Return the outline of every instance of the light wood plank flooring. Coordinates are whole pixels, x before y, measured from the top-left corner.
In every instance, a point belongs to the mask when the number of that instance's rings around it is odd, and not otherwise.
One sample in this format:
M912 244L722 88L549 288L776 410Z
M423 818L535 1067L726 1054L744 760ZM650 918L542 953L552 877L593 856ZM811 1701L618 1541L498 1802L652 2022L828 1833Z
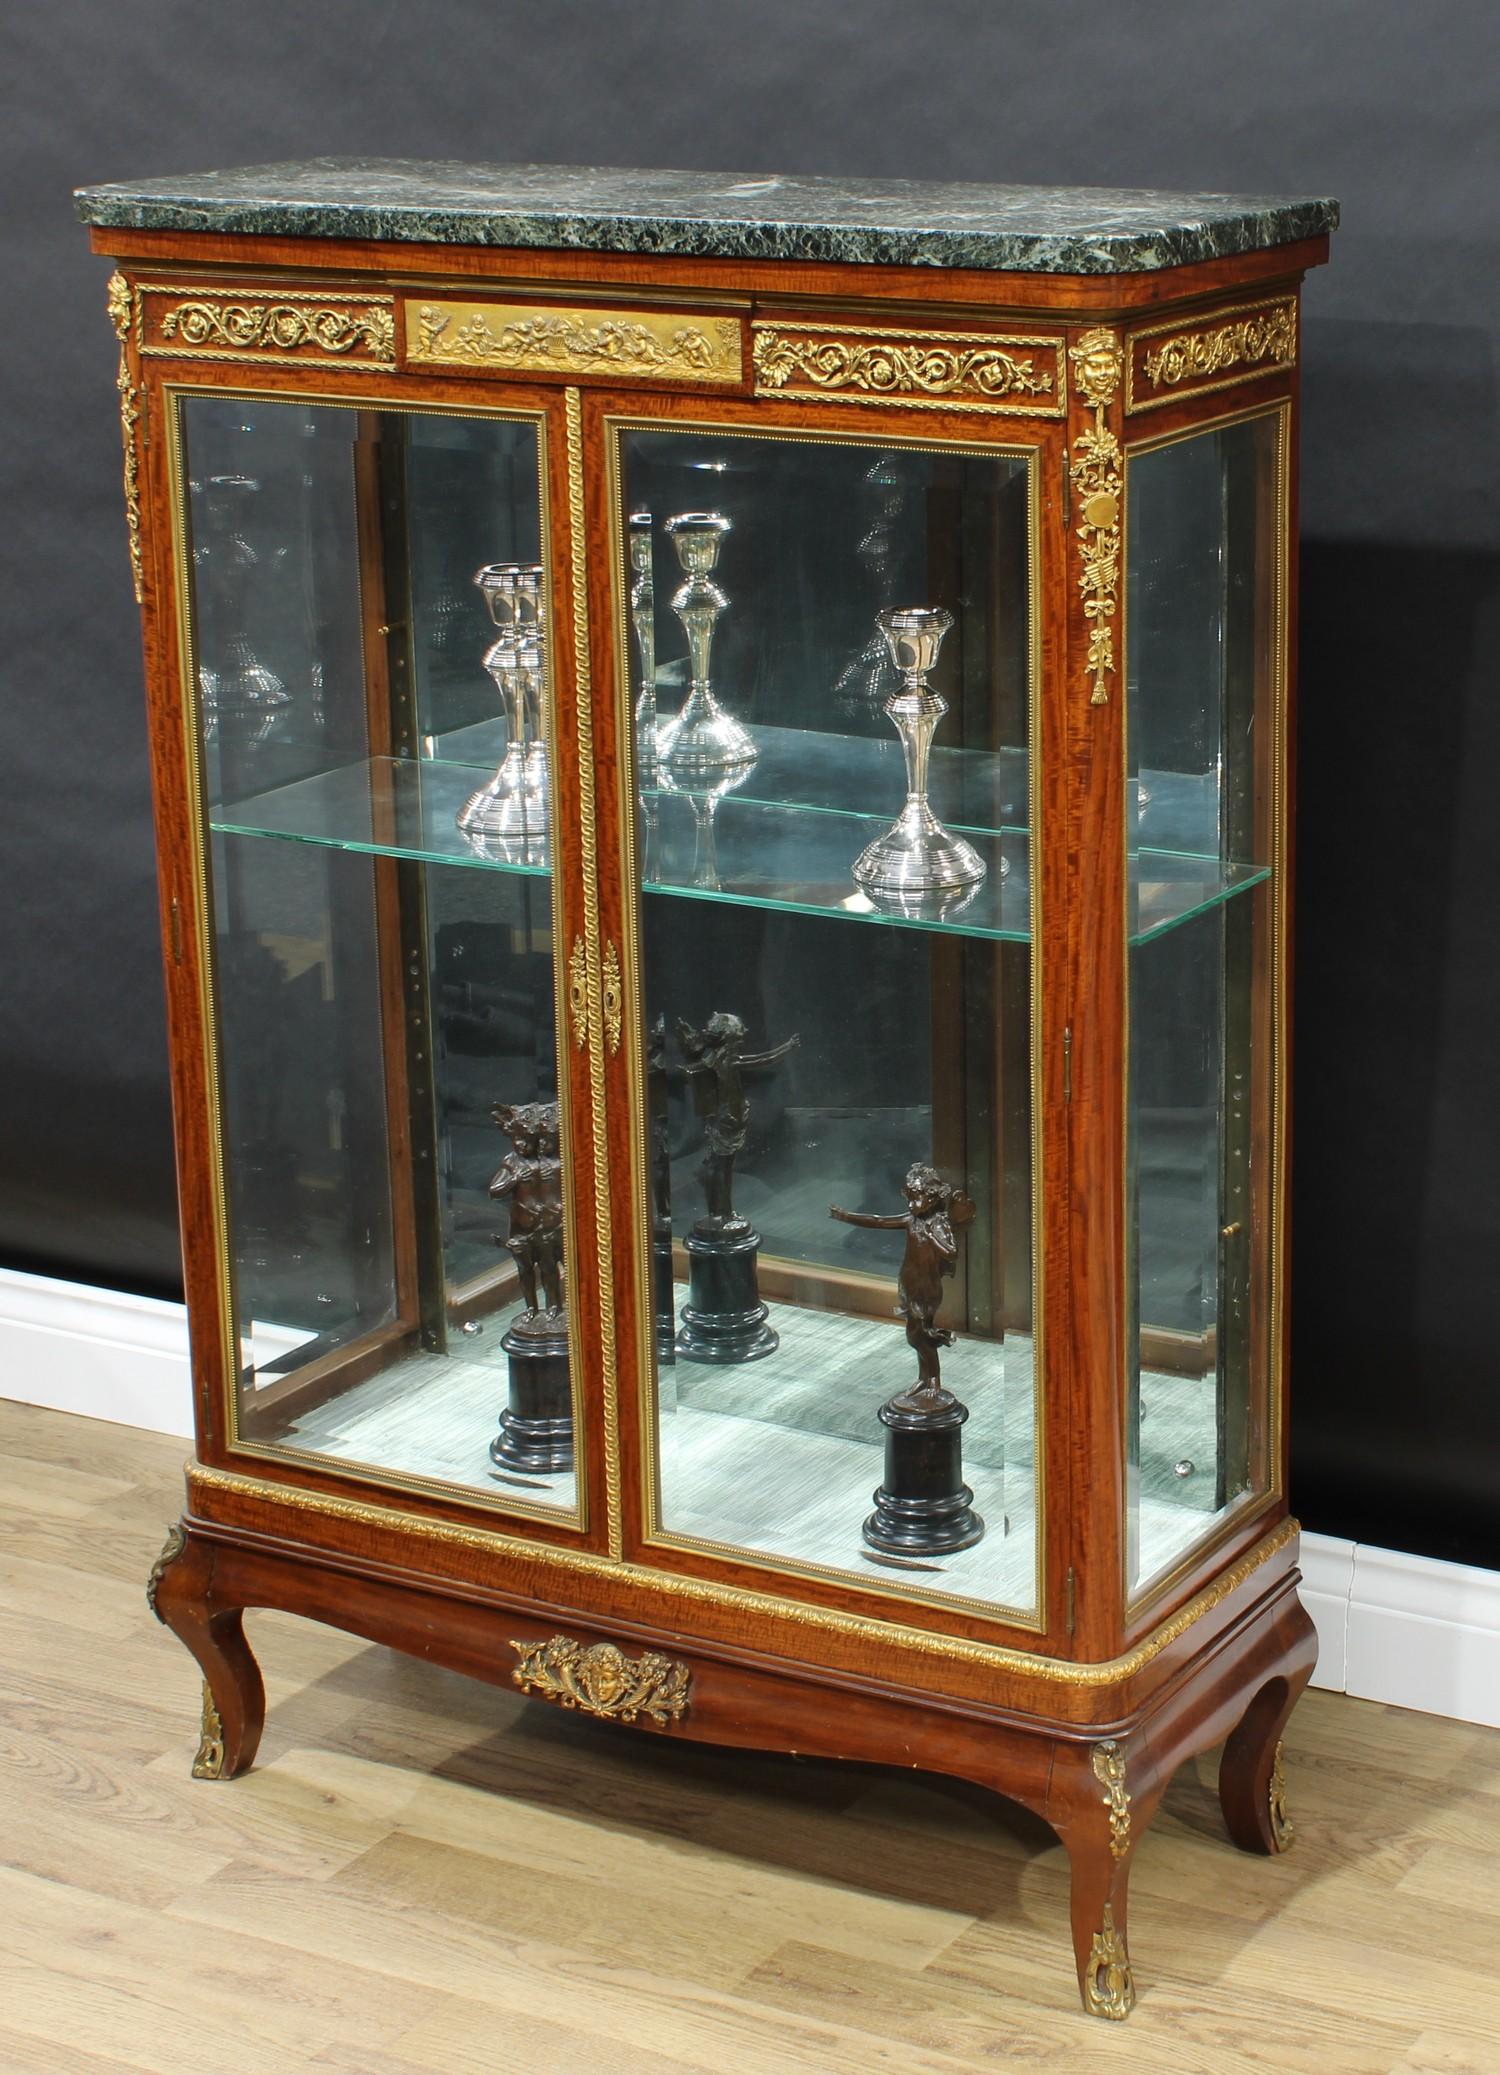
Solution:
M1222 1839L1209 1760L1179 1776L1135 1863L1131 1932L1141 2003L1122 2028L1082 2017L1069 1967L1064 1856L1039 1824L978 1791L898 1774L720 1754L608 1728L277 1615L251 1616L271 1706L258 1769L232 1785L191 1782L199 1682L188 1656L146 1613L141 1585L180 1499L180 1443L0 1402L0 2071L45 2075L148 2069L166 2075L275 2075L306 2068L348 2075L688 2075L924 2075L990 2069L1280 2075L1496 2075L1500 2068L1500 1734L1313 1692L1294 1717L1286 1753L1299 1841L1285 1861L1242 1858Z

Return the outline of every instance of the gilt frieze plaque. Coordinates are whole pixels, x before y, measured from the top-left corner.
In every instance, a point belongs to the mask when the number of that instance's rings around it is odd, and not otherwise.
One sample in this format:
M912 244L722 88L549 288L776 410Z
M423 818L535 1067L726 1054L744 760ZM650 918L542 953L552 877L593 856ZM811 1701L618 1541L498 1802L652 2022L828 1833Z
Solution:
M409 298L403 306L407 364L484 372L559 376L571 381L596 378L730 385L740 383L743 365L741 324L736 317L719 313L618 309L607 306L556 307L551 305L455 301L435 298Z

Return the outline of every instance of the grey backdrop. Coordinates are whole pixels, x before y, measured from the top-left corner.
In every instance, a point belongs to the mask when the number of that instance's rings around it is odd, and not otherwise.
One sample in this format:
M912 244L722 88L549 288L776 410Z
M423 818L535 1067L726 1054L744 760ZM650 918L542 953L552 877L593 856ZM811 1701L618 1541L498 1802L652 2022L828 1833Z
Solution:
M70 217L73 183L317 153L372 153L1340 194L1346 209L1331 268L1312 277L1307 304L1299 1031L1296 1053L1295 1503L1312 1528L1493 1564L1500 1495L1500 1092L1496 786L1500 776L1496 343L1500 314L1500 182L1495 178L1500 9L1485 0L1261 0L1229 9L1180 0L1127 9L1097 0L629 1L307 0L51 0L3 11L5 436L0 648L5 686L0 818L0 1263L173 1294L177 1257L138 641L125 564L106 274Z

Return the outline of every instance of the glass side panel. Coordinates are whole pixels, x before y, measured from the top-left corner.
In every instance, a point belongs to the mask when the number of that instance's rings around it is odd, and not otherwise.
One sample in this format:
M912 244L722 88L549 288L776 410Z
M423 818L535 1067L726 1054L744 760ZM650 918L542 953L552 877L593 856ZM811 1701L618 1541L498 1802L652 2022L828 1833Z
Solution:
M1171 1571L1239 1504L1268 1487L1272 1333L1269 1277L1275 1197L1273 1128L1273 761L1276 755L1276 549L1281 516L1278 418L1263 417L1189 436L1127 460L1129 837L1132 888L1145 888L1162 853L1215 858L1235 897L1196 908L1169 929L1133 929L1129 956L1128 1217L1132 1304L1128 1503L1129 1583L1134 1590Z
M541 570L540 422L188 395L179 403L195 714L207 797L223 1166L237 1354L236 1432L243 1442L576 1518L574 1374L567 1309L562 1174L570 1157L556 1031L545 570ZM468 766L428 763L418 754L443 726L490 727ZM516 784L499 784L514 725Z
M655 1440L650 1475L655 1536L1034 1620L1037 1605L1036 1372L1033 1343L1030 794L1032 480L1024 454L679 428L617 427L624 614L637 797L646 1136L638 1253L652 1293L648 1405Z

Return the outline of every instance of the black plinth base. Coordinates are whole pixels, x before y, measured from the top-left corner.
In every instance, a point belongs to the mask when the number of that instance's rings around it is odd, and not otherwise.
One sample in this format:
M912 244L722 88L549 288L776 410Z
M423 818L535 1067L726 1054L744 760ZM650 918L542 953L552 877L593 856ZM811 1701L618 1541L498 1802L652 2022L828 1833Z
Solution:
M509 1403L500 1415L499 1432L490 1445L490 1458L501 1468L536 1476L571 1470L574 1464L572 1403L566 1336L527 1336L513 1327L500 1342L509 1357Z
M676 1353L680 1359L709 1364L738 1364L762 1358L775 1351L780 1338L768 1323L768 1307L759 1299L757 1273L759 1234L747 1226L737 1233L708 1235L692 1230L685 1243L690 1265L689 1298L681 1313L681 1328L676 1337Z
M876 1510L863 1524L862 1537L872 1548L895 1555L926 1556L949 1554L977 1544L986 1531L982 1518L972 1510L973 1491L963 1482L961 1430L968 1417L968 1408L944 1390L925 1403L915 1404L902 1395L881 1407L878 1415L886 1430L884 1482L874 1495Z
M659 1360L671 1359L675 1350L676 1328L675 1295L673 1275L673 1249L670 1233L656 1235L653 1240L654 1302L654 1320L656 1352Z

